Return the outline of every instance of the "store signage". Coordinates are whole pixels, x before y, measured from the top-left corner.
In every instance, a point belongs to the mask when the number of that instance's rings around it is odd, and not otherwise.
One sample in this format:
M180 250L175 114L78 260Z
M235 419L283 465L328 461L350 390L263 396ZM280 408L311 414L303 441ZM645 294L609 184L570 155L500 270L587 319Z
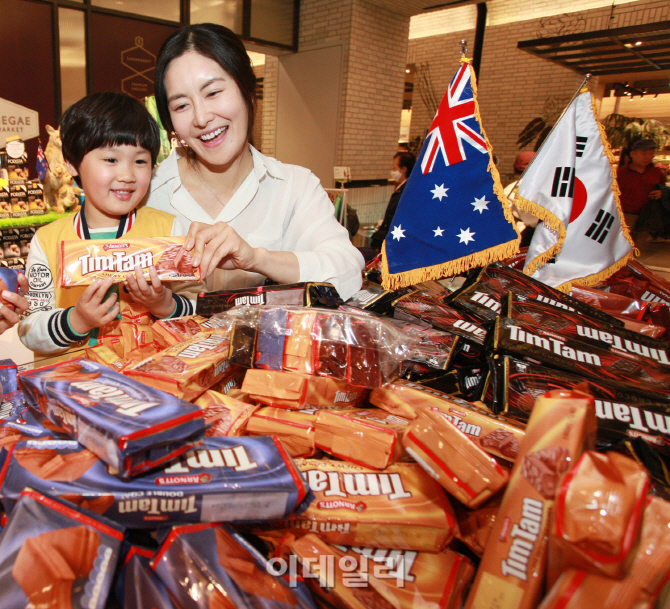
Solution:
M25 107L0 97L0 148L4 147L6 142L6 138L13 135L18 135L24 141L39 136L39 117L38 112Z
M135 39L135 46L121 52L121 64L130 69L133 75L123 78L122 83L122 91L139 99L153 94L153 75L156 63L156 56L148 50L144 48L144 39L138 35Z

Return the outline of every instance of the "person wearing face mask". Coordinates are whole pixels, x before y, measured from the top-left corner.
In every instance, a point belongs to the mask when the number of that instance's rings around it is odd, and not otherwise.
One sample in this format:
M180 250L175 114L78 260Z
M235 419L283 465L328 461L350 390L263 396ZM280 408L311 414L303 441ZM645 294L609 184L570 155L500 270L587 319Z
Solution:
M155 172L146 204L173 214L190 229L185 241L195 265L200 264L208 290L245 288L262 284L267 279L283 284L307 281L331 282L345 300L360 289L364 258L351 243L346 229L337 222L332 205L318 178L306 168L285 164L263 155L251 145L256 82L250 60L242 42L231 30L219 25L203 23L179 29L167 39L158 56L155 74L155 98L161 122L182 143L160 165Z
M393 158L393 169L391 172L391 179L395 182L396 187L389 200L382 223L372 235L370 247L377 251L381 250L382 244L388 233L405 185L416 161L414 155L408 152L397 152Z

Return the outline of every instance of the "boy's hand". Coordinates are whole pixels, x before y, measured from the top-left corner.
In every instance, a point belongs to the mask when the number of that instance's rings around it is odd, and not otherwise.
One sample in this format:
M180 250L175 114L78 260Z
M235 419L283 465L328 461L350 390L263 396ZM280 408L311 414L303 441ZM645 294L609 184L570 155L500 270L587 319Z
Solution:
M143 274L142 268L139 265L135 267L135 274L129 273L126 277L126 285L129 292L134 301L144 305L156 318L162 319L170 316L174 310L175 305L172 295L172 290L164 285L160 280L154 266L149 267L150 283L148 283Z
M86 289L70 314L69 321L73 330L80 334L85 334L97 327L102 327L115 319L119 313L120 307L117 294L113 294L103 302L103 298L113 283L112 278L108 278L103 281L96 280L90 285Z

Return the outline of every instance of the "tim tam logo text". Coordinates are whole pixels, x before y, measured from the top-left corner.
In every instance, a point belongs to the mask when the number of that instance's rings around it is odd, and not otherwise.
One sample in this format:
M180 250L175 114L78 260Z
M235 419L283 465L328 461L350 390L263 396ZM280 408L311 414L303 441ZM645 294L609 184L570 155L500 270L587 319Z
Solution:
M346 498L362 496L385 496L390 500L408 498L413 495L405 490L401 476L397 473L343 473L335 471L308 470L301 473L312 491L322 493L324 497L339 497Z

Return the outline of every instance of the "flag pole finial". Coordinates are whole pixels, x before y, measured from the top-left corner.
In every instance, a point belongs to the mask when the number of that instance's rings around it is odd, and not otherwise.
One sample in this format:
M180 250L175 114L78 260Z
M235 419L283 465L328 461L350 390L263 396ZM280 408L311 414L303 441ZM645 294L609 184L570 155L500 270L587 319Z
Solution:
M467 49L467 40L464 39L460 41L461 51L461 55L464 56L466 55Z

